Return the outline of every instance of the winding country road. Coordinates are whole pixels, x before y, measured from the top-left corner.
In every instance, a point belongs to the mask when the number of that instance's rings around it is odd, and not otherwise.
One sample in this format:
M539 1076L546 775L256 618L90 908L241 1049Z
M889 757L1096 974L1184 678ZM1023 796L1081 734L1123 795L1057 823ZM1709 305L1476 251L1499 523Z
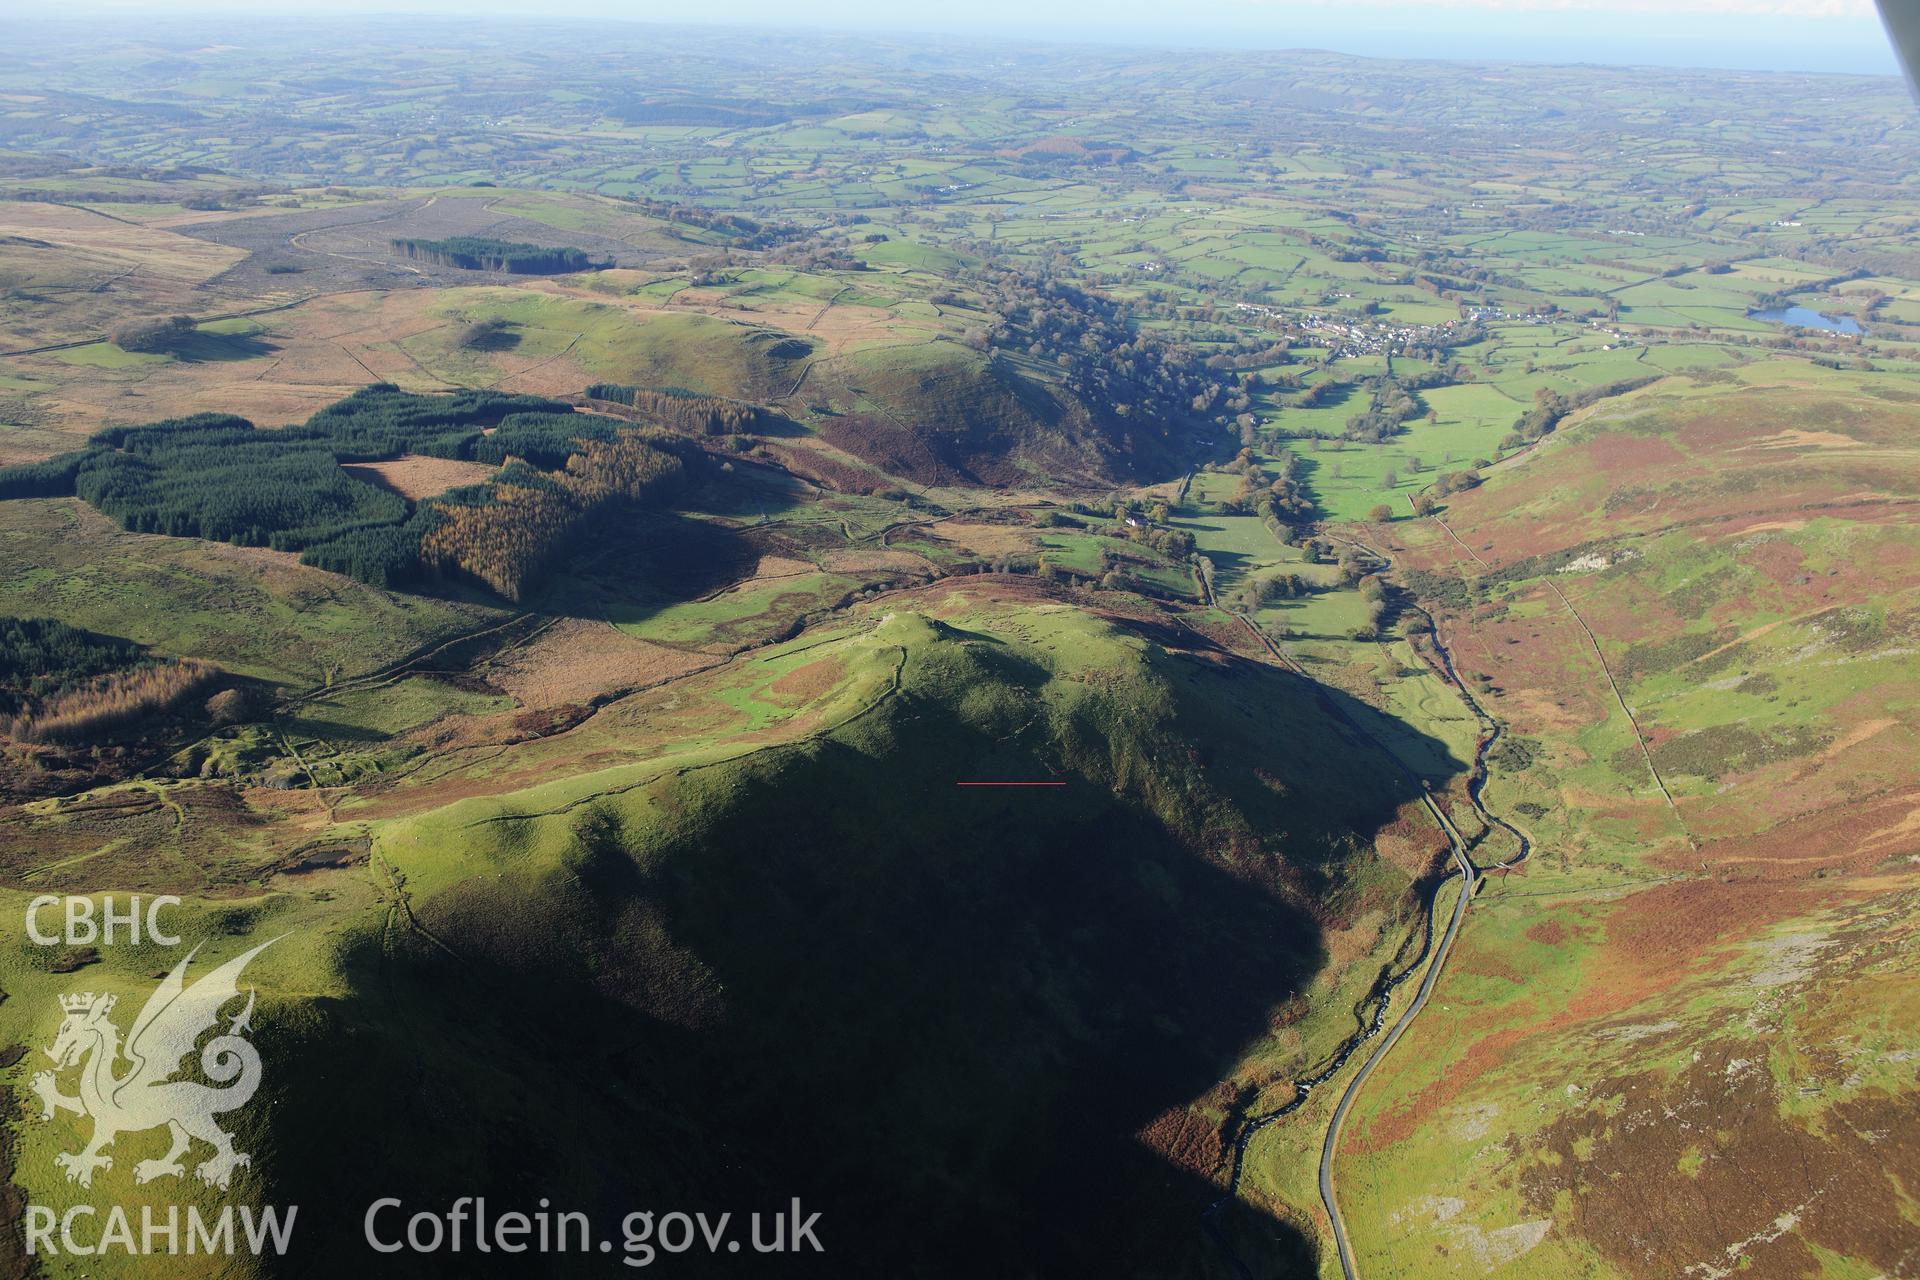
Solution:
M1334 1078L1358 1050L1382 1031L1396 989L1425 966L1416 996L1346 1088L1332 1118L1322 1152L1320 1182L1322 1198L1330 1217L1346 1280L1359 1280L1333 1190L1332 1161L1342 1124L1362 1084L1424 1006L1451 949L1477 882L1477 870L1456 827L1414 773L1384 743L1378 743L1329 696L1324 687L1288 655L1243 611L1227 610L1260 644L1274 662L1298 676L1314 689L1325 710L1346 730L1380 748L1421 792L1422 800L1447 837L1460 876L1461 892L1437 946L1434 937L1435 914L1439 908L1439 886L1429 907L1421 953L1405 969L1384 979L1367 998L1374 1006L1371 1018L1344 1042L1329 1061L1314 1075L1294 1082L1295 1094L1287 1103L1267 1113L1249 1118L1235 1137L1226 1192L1205 1211L1202 1224L1244 1279L1254 1278L1218 1228L1218 1216L1238 1194L1248 1146L1255 1135L1306 1105L1313 1090ZM1221 608L1205 574L1197 574L1207 604ZM1493 737L1482 735L1476 757L1483 756ZM1526 856L1527 847L1522 836L1520 857Z
M1247 1120L1236 1137L1226 1193L1208 1209L1204 1222L1243 1278L1251 1274L1217 1229L1216 1216L1238 1193L1248 1143L1260 1131L1305 1105L1313 1089L1333 1078L1359 1048L1380 1033L1396 989L1417 971L1422 977L1412 1000L1348 1082L1331 1116L1322 1145L1318 1174L1320 1195L1330 1221L1344 1280L1361 1280L1338 1202L1334 1177L1334 1160L1346 1119L1367 1080L1425 1006L1451 952L1484 869L1507 870L1529 859L1533 844L1523 831L1486 808L1481 795L1487 780L1487 757L1506 727L1484 709L1459 676L1436 619L1415 604L1410 608L1424 619L1434 655L1427 660L1441 678L1459 694L1480 723L1467 790L1469 802L1487 830L1503 830L1517 842L1517 851L1487 869L1473 861L1471 846L1428 789L1384 743L1376 743L1421 790L1421 800L1446 835L1457 873L1447 881L1459 883L1459 892L1444 930L1434 939L1439 888L1428 913L1426 945L1408 969L1383 981L1369 999L1378 1001L1371 1021L1345 1042L1329 1064L1311 1078L1295 1082L1295 1097L1278 1109ZM1283 652L1246 612L1228 609L1275 662L1319 689L1319 682ZM1322 703L1348 730L1369 741L1371 737L1322 692ZM1375 560L1381 572L1392 569L1392 558L1365 543L1342 538ZM1223 609L1206 575L1197 573L1206 604Z
M1345 1119L1365 1082L1425 1005L1447 959L1479 880L1459 833L1439 805L1428 795L1424 802L1448 836L1462 887L1445 929L1434 948L1421 983L1409 1005L1351 1079L1332 1114L1322 1148L1318 1177L1321 1198L1329 1216L1343 1274L1346 1280L1358 1280L1359 1275L1335 1192L1333 1162Z

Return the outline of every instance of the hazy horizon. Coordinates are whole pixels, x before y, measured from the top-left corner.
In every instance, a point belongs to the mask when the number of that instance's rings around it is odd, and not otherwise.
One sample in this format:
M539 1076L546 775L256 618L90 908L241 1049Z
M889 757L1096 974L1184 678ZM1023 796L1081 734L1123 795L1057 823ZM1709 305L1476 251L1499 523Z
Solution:
M542 20L618 21L622 23L762 28L867 35L939 35L1038 42L1235 50L1323 49L1357 56L1685 67L1892 75L1899 71L1872 5L1853 0L1753 3L1748 0L1699 0L1658 7L1640 0L1611 8L1520 0L1440 0L1436 3L1271 4L1253 0L1199 0L1184 23L1170 25L1157 5L1128 0L1097 7L1083 0L1037 8L996 0L970 6L965 16L911 15L869 0L824 0L802 12L761 0L700 5L674 0L639 7L602 0L564 0L543 10ZM309 0L271 15L274 19L449 18L525 19L525 10L502 0L416 0L399 6L383 0ZM37 23L56 24L107 15L121 22L153 19L170 25L257 16L257 9L236 0L207 0L187 6L152 0L94 0Z

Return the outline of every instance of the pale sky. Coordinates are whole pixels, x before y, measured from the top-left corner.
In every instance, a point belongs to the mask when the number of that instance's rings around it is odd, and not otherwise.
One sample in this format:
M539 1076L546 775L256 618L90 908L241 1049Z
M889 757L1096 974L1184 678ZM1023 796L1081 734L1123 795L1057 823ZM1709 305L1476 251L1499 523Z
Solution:
M1256 48L1324 48L1365 55L1714 66L1893 74L1896 69L1870 0L1341 0L1337 3L1290 0L964 0L956 5L883 0L542 0L538 16L878 31L932 31L1080 41ZM284 0L270 12L356 16L379 13L529 18L535 11L522 0ZM61 9L64 17L90 12L179 16L197 12L262 13L261 0L75 0Z

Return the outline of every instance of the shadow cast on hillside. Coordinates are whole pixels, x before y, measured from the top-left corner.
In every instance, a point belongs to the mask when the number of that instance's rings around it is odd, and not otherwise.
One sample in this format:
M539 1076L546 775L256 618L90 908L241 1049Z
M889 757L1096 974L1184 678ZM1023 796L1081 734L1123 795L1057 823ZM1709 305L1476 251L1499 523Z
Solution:
M281 349L278 345L253 334L224 334L195 331L175 343L169 353L184 363L211 363L243 361L277 354Z
M604 620L617 626L641 623L674 606L696 601L752 576L761 552L735 527L667 512L643 510L599 522L594 544L569 573L556 579L538 598L538 607L546 613Z
M1232 1105L1221 1081L1328 960L1322 930L1299 896L1331 882L1339 839L1368 839L1416 790L1399 770L1379 761L1363 808L1274 785L1263 759L1167 759L1164 777L1205 778L1262 830L1287 821L1288 856L1213 846L1225 829L1189 829L1150 788L1103 782L1101 725L1072 724L1041 740L1011 721L990 724L908 691L850 730L724 769L695 771L654 792L658 824L633 830L614 807L578 806L562 876L478 876L421 907L436 946L412 934L355 958L357 997L327 1010L286 1072L274 1138L291 1154L275 1172L274 1195L298 1204L321 1257L351 1258L358 1274L505 1274L474 1254L373 1258L360 1240L363 1207L376 1195L406 1196L409 1211L484 1194L499 1212L544 1198L591 1213L603 1234L629 1209L774 1212L795 1198L819 1220L824 1255L673 1257L676 1274L865 1277L1227 1277L1235 1267L1201 1227L1229 1137L1187 1109ZM1243 1203L1230 1216L1239 1261L1264 1278L1314 1275L1316 1246L1289 1224ZM1220 742L1239 742L1264 708L1305 708L1292 677L1248 662L1204 678L1234 681ZM1000 690L1034 683L1020 658L979 648ZM954 786L977 780L1064 780L1064 787L1002 790ZM541 1274L598 1274L602 1259L547 1259ZM337 1107L350 1097L354 1124L338 1124Z

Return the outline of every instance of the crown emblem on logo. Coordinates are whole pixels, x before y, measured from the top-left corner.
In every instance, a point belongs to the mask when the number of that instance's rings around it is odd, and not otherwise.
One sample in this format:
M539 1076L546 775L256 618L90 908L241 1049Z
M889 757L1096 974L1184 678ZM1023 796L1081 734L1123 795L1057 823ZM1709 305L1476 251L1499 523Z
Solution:
M42 1120L64 1112L93 1119L93 1134L81 1151L55 1154L55 1163L70 1181L89 1188L97 1171L112 1169L114 1158L101 1150L121 1136L159 1128L169 1128L174 1142L164 1157L141 1161L132 1169L135 1184L186 1173L182 1158L195 1140L215 1149L194 1168L198 1181L226 1190L236 1170L251 1165L251 1156L234 1148L232 1135L215 1123L215 1116L243 1107L259 1089L262 1071L260 1056L248 1038L255 997L249 992L244 1009L223 1021L222 1009L239 999L238 980L248 963L276 939L272 939L228 960L189 986L184 979L197 947L172 969L148 998L125 1037L108 1016L118 997L91 991L57 995L64 1018L51 1046L42 1051L53 1066L32 1076L29 1087L40 1097ZM177 1079L187 1058L209 1030L215 1034L198 1051L199 1074L207 1080ZM69 1071L81 1072L78 1097L63 1093L58 1077Z

